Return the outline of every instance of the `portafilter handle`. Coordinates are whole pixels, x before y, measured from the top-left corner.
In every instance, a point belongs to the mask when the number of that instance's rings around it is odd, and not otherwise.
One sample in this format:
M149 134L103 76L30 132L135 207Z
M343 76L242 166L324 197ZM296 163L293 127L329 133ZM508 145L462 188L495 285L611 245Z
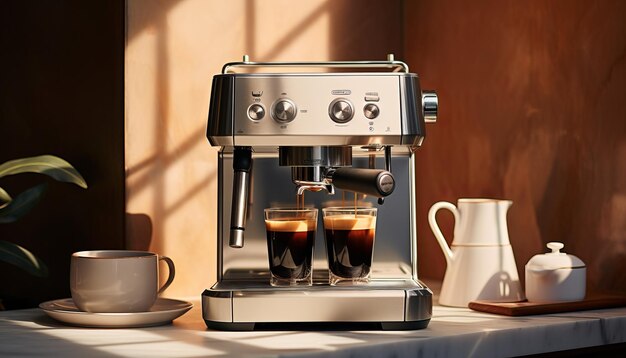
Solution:
M341 167L329 173L333 186L345 190L352 191L376 197L385 197L391 194L395 188L395 180L392 173L386 170L346 167Z
M242 248L244 244L244 235L248 202L250 179L250 173L252 166L251 147L235 147L233 155L233 168L234 172L232 201L231 222L229 246L235 248Z

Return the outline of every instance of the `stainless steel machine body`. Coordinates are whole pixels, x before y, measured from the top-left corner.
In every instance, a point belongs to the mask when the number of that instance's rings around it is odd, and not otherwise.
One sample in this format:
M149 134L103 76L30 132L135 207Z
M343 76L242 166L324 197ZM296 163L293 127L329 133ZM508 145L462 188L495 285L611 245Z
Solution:
M433 92L421 92L417 75L409 73L407 65L390 57L389 61L300 63L255 63L247 61L224 65L223 74L214 76L207 133L210 143L220 148L218 160L218 185L217 282L202 294L203 315L207 326L220 329L249 329L287 323L307 324L320 323L362 323L384 329L414 329L426 327L431 317L432 292L418 280L415 191L416 175L414 153L425 137L424 123L436 120L437 98ZM319 219L313 262L313 285L306 287L271 287L263 209L278 206L295 207L297 193L305 193L305 205L318 208L353 204L355 190L365 194L358 194L359 206L379 206L371 281L366 285L330 287L322 224ZM225 73L236 67L276 67L281 66L387 68L402 72L286 73Z

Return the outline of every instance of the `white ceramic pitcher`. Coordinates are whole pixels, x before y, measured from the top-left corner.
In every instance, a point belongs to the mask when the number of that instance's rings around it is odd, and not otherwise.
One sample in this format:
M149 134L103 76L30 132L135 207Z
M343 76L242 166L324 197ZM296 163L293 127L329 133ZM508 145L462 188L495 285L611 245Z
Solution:
M494 302L511 302L520 301L524 299L512 249L509 239L506 221L506 214L513 201L507 200L483 199L464 199L458 199L458 207L448 202L437 202L430 209L428 219L432 230L443 251L447 263L447 267L439 299L440 304L450 306L467 307L468 303L475 300L482 300ZM455 220L454 236L450 249L436 221L436 212L441 209L446 209L452 212Z

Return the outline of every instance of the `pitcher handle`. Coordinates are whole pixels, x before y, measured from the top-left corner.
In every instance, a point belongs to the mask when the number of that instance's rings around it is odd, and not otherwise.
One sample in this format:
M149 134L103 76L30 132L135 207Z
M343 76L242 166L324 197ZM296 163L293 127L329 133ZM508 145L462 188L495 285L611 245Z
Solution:
M450 248L446 241L444 236L437 223L436 218L436 214L438 210L442 209L446 209L452 212L455 221L455 225L459 222L460 214L456 206L449 202L442 201L434 204L430 209L428 215L428 220L432 231L440 246L443 251L447 263L449 266L453 258L453 253Z
M175 267L173 261L169 257L165 256L159 256L159 261L164 260L168 267L168 278L164 285L159 289L157 294L160 294L166 289L170 286L174 279L175 273Z

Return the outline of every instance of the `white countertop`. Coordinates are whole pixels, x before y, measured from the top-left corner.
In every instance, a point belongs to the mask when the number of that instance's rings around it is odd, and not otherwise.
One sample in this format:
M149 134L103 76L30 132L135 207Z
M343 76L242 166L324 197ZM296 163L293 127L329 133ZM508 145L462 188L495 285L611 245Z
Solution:
M0 357L37 356L128 357L146 356L155 357L267 356L346 357L410 357L456 357L460 356L495 357L532 354L626 342L626 308L610 309L521 317L510 317L487 314L465 309L434 306L432 321L426 329L413 331L285 331L227 332L207 330L202 319L199 301L194 301L195 307L172 324L158 327L129 329L101 329L69 327L55 321L38 309L31 309L0 312Z

